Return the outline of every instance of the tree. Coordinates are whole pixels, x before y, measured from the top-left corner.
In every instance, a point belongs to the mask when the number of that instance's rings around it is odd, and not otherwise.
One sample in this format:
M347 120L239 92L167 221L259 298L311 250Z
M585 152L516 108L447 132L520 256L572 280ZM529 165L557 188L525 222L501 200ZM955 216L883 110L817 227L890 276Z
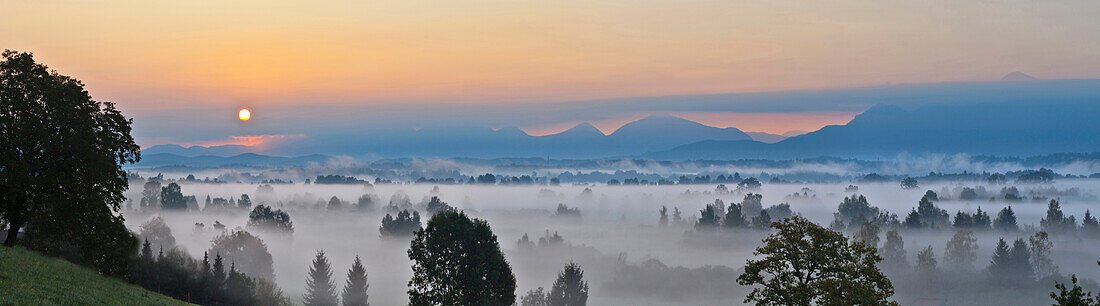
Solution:
M763 210L762 195L757 193L747 193L744 197L741 203L741 210L745 216L755 216L759 215L759 212Z
M1053 246L1053 242L1051 242L1047 233L1041 231L1030 237L1029 238L1029 256L1031 265L1034 269L1035 275L1038 279L1043 279L1058 274L1058 268L1054 263L1051 257Z
M248 228L255 228L267 230L273 230L278 232L289 233L293 233L293 224L288 214L280 209L272 210L271 207L260 204L256 206L249 214L249 220L247 224Z
M175 247L176 241L171 232L171 230L165 223L162 217L156 216L142 224L139 228L138 237L147 243L151 243L157 247L171 249Z
M994 279L1006 279L1012 272L1012 262L1010 250L1005 240L1002 237L998 242L994 250L988 270L989 270Z
M1081 228L1084 235L1089 238L1096 238L1100 237L1100 223L1096 218L1092 216L1090 211L1087 209L1083 219Z
M666 206L662 205L661 209L659 211L658 209L659 217L660 215L658 225L661 227L665 227L667 226L669 221L668 216L668 210Z
M861 242L849 243L843 234L819 226L801 217L796 217L772 224L777 231L764 239L764 245L755 249L754 255L764 257L758 260L748 260L743 273L738 278L738 284L754 287L746 298L745 303L754 302L767 305L853 304L898 304L887 300L893 293L893 286L875 265L881 260L875 249Z
M161 184L159 180L148 180L143 186L142 197L140 201L140 206L143 210L151 208L158 208L161 202L160 199L160 193L162 188Z
M900 184L902 188L907 190L910 189L915 189L919 187L918 182L915 178L909 177L905 177L907 178L902 179Z
M410 305L509 305L515 302L515 277L499 246L497 239L486 221L478 219L471 219L463 212L446 211L434 215L423 229L417 230L408 251L408 256L413 262L413 278L408 282Z
M242 209L247 210L252 207L252 203L250 197L246 194L242 194L239 201L237 202L237 206Z
M365 306L369 305L367 291L369 287L367 279L367 273L361 262L359 256L356 256L354 262L347 275L347 280L342 293L343 306Z
M765 230L770 227L771 222L771 218L766 210L760 210L758 216L752 218L751 220L752 226L756 229L761 230Z
M1011 251L1012 270L1022 279L1032 280L1034 276L1034 270L1030 258L1030 251L1026 242L1021 238L1019 238L1014 241Z
M912 209L910 213L906 217L903 223L906 228L915 229L920 229L922 226L922 222L919 214L916 209Z
M723 221L723 225L728 228L744 228L748 226L749 222L745 220L741 204L731 203L726 213L725 217Z
M927 277L937 272L937 262L935 258L932 246L928 246L928 247L917 253L917 263L915 269L918 274L922 276Z
M1067 222L1061 209L1059 201L1055 199L1051 199L1049 203L1045 218L1041 219L1040 224L1043 231L1051 233L1065 233L1068 229Z
M243 305L247 305L254 304L253 297L253 292L255 289L255 281L234 268L236 265L231 263L231 267L227 275L225 283L227 295L232 303L230 304Z
M1022 239L1017 239L1010 249L1003 238L999 240L994 252L989 269L991 275L994 279L1007 284L1017 284L1024 280L1031 280L1033 275L1032 267L1030 263L1029 252L1027 245Z
M181 191L181 187L176 183L173 182L162 188L160 196L161 204L162 209L169 210L187 210L187 204Z
M721 217L717 213L714 205L708 204L704 209L700 211L700 217L695 225L695 230L698 231L713 230L717 228L721 221Z
M922 197L918 204L917 210L923 227L936 229L947 225L948 223L949 215L946 210L936 207L932 201L926 197Z
M1100 305L1100 297L1093 297L1092 292L1085 292L1083 288L1077 284L1078 280L1075 274L1071 275L1072 289L1067 289L1066 285L1062 283L1056 282L1055 286L1059 293L1051 292L1050 297L1056 301L1055 306L1091 306Z
M967 271L973 268L973 263L976 259L976 254L978 247L973 231L969 230L958 230L950 241L947 242L944 255L944 262L950 267Z
M879 236L880 230L877 224L870 223L864 223L854 237L854 241L862 242L872 247L877 247L880 240Z
M373 211L377 209L378 204L377 204L380 200L372 194L366 193L368 194L364 194L357 199L357 204L356 209L360 211Z
M421 228L420 214L416 211L404 210L397 213L397 218L393 218L390 214L386 214L382 220L381 225L379 229L381 236L385 237L398 236L408 236L412 235Z
M235 230L228 233L224 233L214 238L209 252L219 254L242 268L238 269L246 275L266 281L274 281L275 276L273 268L273 259L267 248L266 244L259 238L244 230Z
M976 230L990 230L992 222L989 215L981 209L980 205L977 209L976 213L972 216L971 221L972 222L971 227Z
M211 272L213 277L211 284L214 290L220 290L224 288L223 286L227 276L224 267L223 259L220 254L221 253L216 253L216 255L212 270Z
M1000 211L995 219L994 218L993 225L994 229L1005 232L1013 232L1018 231L1018 227L1016 217L1013 211L1011 206L1007 206Z
M587 303L589 288L587 282L583 280L583 272L576 263L569 262L558 275L547 298L547 305L554 306L583 306Z
M548 294L545 292L543 287L538 287L537 289L533 289L524 294L521 300L520 306L548 306Z
M741 181L737 186L737 190L748 191L757 190L761 189L762 185L756 178L751 177Z
M972 216L962 211L958 211L954 218L953 227L958 230L967 229L971 228L973 225L973 221Z
M906 252L904 248L904 242L899 232L895 229L890 229L886 234L886 239L882 249L883 257L883 266L889 271L902 271L910 268L906 258Z
M336 294L336 287L332 279L332 270L323 250L319 250L316 255L309 270L308 277L306 284L306 292L302 299L305 305L338 305L338 298Z
M429 215L433 215L440 212L447 211L454 211L455 209L444 202L437 196L432 196L430 200L427 204L426 210Z
M332 210L337 210L341 209L343 205L341 200L335 196L332 196L328 202L327 205L327 209Z
M32 54L6 50L0 63L0 217L7 223L8 233L4 244L11 247L18 244L19 232L27 226L26 238L34 243L27 245L47 255L72 254L71 260L95 267L102 273L118 277L127 272L127 260L137 251L138 241L125 227L119 211L125 199L123 193L128 187L127 175L121 165L140 161L140 148L130 135L132 122L120 113L113 103L93 100L80 81L50 70L47 66L35 62Z

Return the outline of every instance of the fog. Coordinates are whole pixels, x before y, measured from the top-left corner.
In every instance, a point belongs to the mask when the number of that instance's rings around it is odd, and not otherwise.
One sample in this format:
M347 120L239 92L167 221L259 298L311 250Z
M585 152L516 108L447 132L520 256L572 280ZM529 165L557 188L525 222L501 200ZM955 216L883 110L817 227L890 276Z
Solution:
M741 304L748 289L735 284L743 265L768 232L747 229L727 232L699 234L691 228L704 206L718 199L727 204L742 201L745 191L716 192L717 184L679 185L609 186L601 184L526 185L516 186L486 185L382 184L365 185L273 184L274 193L258 193L258 184L232 183L181 183L183 195L194 195L201 204L206 197L237 198L248 193L254 205L263 204L288 212L295 228L290 236L246 228L248 213L242 210L228 213L143 211L136 208L143 187L135 183L128 193L134 207L123 211L128 227L135 231L155 214L164 218L179 246L200 260L216 233L211 227L217 220L229 229L243 228L263 239L273 257L277 284L294 301L300 303L305 290L306 275L316 250L323 249L333 266L335 283L342 287L346 272L356 255L361 257L369 274L371 304L396 305L407 303L406 286L413 272L406 252L411 238L379 237L379 225L385 213L381 208L396 194L408 194L414 208L420 208L433 195L472 216L488 221L517 277L517 298L536 286L549 289L562 266L571 261L579 263L591 288L589 302L594 305L718 305ZM935 204L954 216L956 211L974 212L979 206L991 215L1011 204L1023 232L1009 235L991 231L977 233L978 250L975 270L986 268L998 238L1013 240L1033 233L1046 213L1048 198L1059 198L1065 215L1081 219L1087 209L1093 209L1100 193L1100 179L1065 179L1042 185L953 182L922 183L920 188L902 189L897 182L872 183L854 182L819 184L765 183L756 193L763 194L763 207L788 202L794 213L827 227L844 196L864 194L871 204L904 218L928 189L940 193L943 199ZM1083 278L1100 279L1097 263L1100 245L1087 238L1053 235L1053 258L1063 274L1074 273ZM956 294L930 287L904 273L890 276L897 291L893 299L906 305L918 297L944 298L966 304ZM945 244L955 231L902 231L909 263L915 264L917 251L931 245L941 263ZM965 186L994 192L1014 185L1026 199L1009 203L1001 198L962 201L955 190ZM1017 289L988 289L976 294L972 302L1004 297L1001 303L1027 305L1050 300L1045 294L1023 298L1007 298ZM333 196L353 205L365 193L379 198L375 211L327 210L324 205ZM564 237L564 244L522 249L516 243L525 233L535 242L548 231ZM680 209L686 222L658 227L658 208ZM558 203L580 210L580 219L554 216ZM1053 283L1035 290L1045 293L1054 290ZM195 223L205 223L205 231L195 231ZM858 191L845 191L849 185L858 185Z

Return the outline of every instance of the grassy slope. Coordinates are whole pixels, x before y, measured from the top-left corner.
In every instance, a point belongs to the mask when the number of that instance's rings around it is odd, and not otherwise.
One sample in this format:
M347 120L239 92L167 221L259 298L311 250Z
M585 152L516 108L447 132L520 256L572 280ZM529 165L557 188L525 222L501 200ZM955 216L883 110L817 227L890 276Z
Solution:
M125 282L121 280L100 275L94 270L76 265L61 259L49 257L18 247L0 246L0 305L29 305L48 304L71 305L186 305L184 303Z

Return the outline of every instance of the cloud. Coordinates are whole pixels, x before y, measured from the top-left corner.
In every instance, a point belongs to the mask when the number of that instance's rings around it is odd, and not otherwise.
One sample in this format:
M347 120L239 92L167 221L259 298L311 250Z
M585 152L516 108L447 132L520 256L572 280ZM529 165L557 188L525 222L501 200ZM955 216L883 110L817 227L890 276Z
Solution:
M302 134L277 134L275 135L256 135L230 136L226 139L192 142L179 144L186 147L193 146L209 147L227 145L237 145L253 147L261 147L265 145L270 145L288 140L303 138L306 136Z

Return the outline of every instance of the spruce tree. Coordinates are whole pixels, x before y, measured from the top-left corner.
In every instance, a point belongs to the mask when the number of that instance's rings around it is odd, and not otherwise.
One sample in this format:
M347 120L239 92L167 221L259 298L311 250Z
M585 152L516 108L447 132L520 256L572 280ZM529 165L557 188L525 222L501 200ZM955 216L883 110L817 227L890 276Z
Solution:
M559 274L551 289L547 301L549 306L586 306L589 289L587 282L583 280L583 272L576 263L570 262L563 269Z
M895 229L891 229L886 234L886 240L882 247L883 258L882 262L886 270L895 271L902 271L910 268L906 258L906 252L904 248L904 242L899 232Z
M1012 265L1014 274L1020 278L1018 279L1032 280L1034 276L1034 271L1030 261L1030 251L1028 245L1022 238L1018 238L1014 243L1011 252Z
M323 250L319 250L310 268L306 285L306 292L303 298L304 305L338 305L338 298L336 294L336 287L332 279L332 270Z
M344 306L364 306L369 305L367 291L369 287L368 280L368 275L360 260L359 256L356 256L353 265L347 275L347 280L342 293L342 302Z
M220 253L216 255L212 270L213 278L211 284L214 290L218 291L223 289L224 282L226 278L226 272L224 268L223 260Z
M1018 230L1017 220L1011 206L1007 206L1009 207L1004 208L999 212L997 217L993 222L993 226L995 230L1006 232L1014 232Z
M1012 273L1012 255L1008 246L1005 240L1002 238L998 241L991 259L990 265L988 269L994 280L1007 280Z

